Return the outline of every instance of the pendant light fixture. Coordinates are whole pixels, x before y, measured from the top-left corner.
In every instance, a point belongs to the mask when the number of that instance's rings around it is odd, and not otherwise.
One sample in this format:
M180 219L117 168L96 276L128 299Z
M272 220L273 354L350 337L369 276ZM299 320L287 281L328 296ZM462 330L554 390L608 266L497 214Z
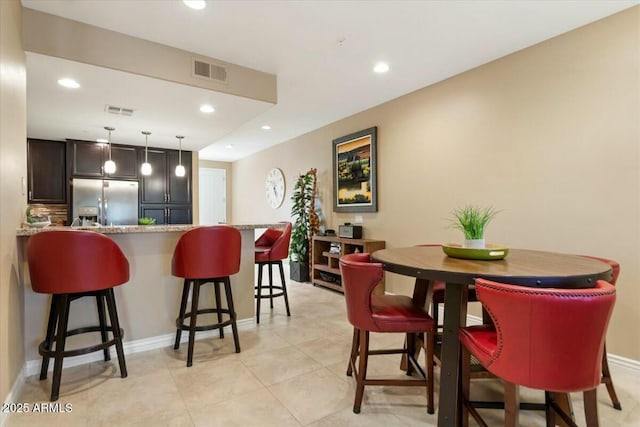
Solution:
M152 133L148 131L142 131L141 133L146 136L145 137L145 160L143 164L141 166L141 172L143 176L148 176L152 174L152 167L150 163L148 163L148 136Z
M108 131L108 153L109 157L107 161L105 162L104 167L104 173L111 174L115 173L116 171L116 166L115 162L111 159L111 132L115 130L115 128L106 126L103 128Z
M185 175L185 169L181 161L181 152L182 140L185 136L176 136L176 137L179 141L179 160L175 170L175 175L178 177L184 177Z

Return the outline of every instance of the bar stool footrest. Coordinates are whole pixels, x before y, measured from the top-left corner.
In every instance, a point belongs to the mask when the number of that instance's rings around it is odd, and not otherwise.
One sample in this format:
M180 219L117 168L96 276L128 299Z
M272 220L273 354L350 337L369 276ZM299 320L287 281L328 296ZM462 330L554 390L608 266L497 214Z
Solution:
M200 325L195 327L195 331L203 331L219 329L223 328L223 327L232 325L233 321L232 314L231 310L227 309L219 309L209 308L207 309L201 309L197 310L196 315L204 314L206 313L215 314L219 313L228 315L231 318L223 322L206 325ZM182 330L189 331L191 326L180 322L179 316L176 320L176 327ZM187 312L184 316L184 320L190 318L192 314L191 312Z
M261 287L261 288L264 292L264 290L275 289L281 291L271 294L263 294L265 293L259 294L254 294L255 298L268 298L277 297L285 295L284 290L282 286L275 286L277 285L271 286L266 285ZM258 287L254 287L255 290L258 290Z
M71 357L90 353L102 350L117 344L118 338L114 338L105 342L89 346L71 350L66 350L62 353L63 357ZM101 332L102 330L100 326L91 326L89 327L83 327L67 331L66 337L87 333L97 332ZM39 354L43 356L55 358L55 351L48 348L46 339L39 344L38 349ZM111 331L113 334L114 328L110 326L105 328L107 331ZM122 328L120 328L120 338L124 337L124 332Z

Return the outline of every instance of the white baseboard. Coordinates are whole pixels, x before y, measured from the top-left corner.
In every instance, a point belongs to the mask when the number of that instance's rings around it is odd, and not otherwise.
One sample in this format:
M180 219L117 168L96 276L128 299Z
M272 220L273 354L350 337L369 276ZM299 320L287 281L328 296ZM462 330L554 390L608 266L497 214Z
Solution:
M126 342L123 343L125 355L129 355L161 348L174 345L175 333L171 333L163 335ZM77 366L96 361L103 360L102 352L98 351L84 355L67 358L64 362L64 368ZM27 361L23 370L26 377L39 373L41 364L41 359ZM237 326L239 330L244 330L255 326L255 319L251 318L237 321ZM212 337L219 332L216 330L198 332L197 339ZM188 334L183 333L181 339L181 343L188 342ZM112 357L116 357L115 347L111 346L110 351ZM231 327L229 326L224 328L225 332L231 333ZM49 372L53 371L53 363L49 364Z

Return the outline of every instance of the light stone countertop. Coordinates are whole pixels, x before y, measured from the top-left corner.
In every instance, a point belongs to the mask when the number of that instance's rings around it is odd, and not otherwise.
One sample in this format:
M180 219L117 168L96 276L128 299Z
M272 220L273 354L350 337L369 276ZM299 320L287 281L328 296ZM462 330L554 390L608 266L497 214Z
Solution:
M187 225L148 225L144 226L136 225L114 226L86 227L54 226L50 226L42 228L32 227L18 228L16 231L16 236L20 237L33 235L42 232L54 230L83 230L94 231L103 234L149 233L180 232L185 232L200 226L198 225L185 224ZM282 228L284 225L280 223L267 223L265 224L230 224L228 225L240 230L256 229L261 228Z

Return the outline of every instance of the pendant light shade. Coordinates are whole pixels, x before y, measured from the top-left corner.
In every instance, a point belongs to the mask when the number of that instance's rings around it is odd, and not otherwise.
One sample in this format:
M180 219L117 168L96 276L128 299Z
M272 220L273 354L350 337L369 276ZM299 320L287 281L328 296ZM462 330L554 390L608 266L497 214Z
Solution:
M179 141L179 161L177 167L176 165L175 174L178 177L184 177L185 175L185 169L181 161L181 150L182 140L185 136L176 136L176 137Z
M107 126L103 128L108 131L108 155L109 157L107 161L105 162L104 167L104 173L111 174L115 173L116 171L116 166L115 162L111 159L111 132L115 130L115 128Z
M152 133L148 131L142 131L142 134L145 135L145 160L143 164L141 166L141 172L143 176L148 176L152 174L152 167L150 163L148 163L148 136Z

